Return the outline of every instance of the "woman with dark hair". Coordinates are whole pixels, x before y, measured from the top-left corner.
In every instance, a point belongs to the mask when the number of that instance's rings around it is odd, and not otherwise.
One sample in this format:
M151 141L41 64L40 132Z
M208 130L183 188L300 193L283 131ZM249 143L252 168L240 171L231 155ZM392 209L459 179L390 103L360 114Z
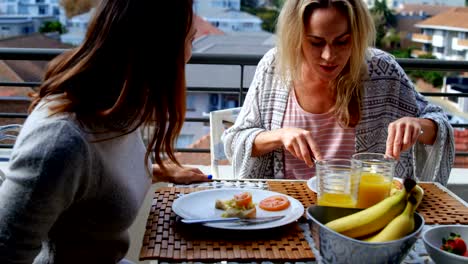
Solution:
M129 247L128 229L134 220L152 181L168 181L182 183L209 180L200 170L184 168L178 163L174 155L173 144L181 129L185 115L185 65L191 55L191 43L194 37L192 0L155 1L151 0L102 0L90 22L84 42L75 49L68 51L51 61L40 89L31 106L31 111L15 143L8 169L0 186L0 263L116 263L122 260ZM152 126L153 132L146 147L143 142L140 128L145 125ZM170 17L153 16L157 10L172 12ZM173 165L165 167L162 154L166 155ZM146 65L154 63L161 65L158 71ZM154 166L150 159L152 151L156 153Z
M427 181L436 181L446 185L454 158L453 130L441 108L431 104L415 90L410 80L392 56L385 52L371 47L375 37L375 29L371 15L362 0L286 0L280 14L277 27L277 46L265 54L259 64L242 108L235 124L224 133L223 138L226 154L232 161L235 176L249 178L272 178L307 179L315 176L314 160L337 158L350 158L354 153L365 152L383 153L398 159L395 177L407 177Z

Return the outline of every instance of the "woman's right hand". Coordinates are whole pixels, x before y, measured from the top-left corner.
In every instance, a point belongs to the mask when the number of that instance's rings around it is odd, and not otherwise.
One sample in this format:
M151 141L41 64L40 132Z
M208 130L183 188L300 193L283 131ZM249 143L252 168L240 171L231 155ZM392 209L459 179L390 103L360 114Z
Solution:
M305 162L309 167L313 167L315 160L321 160L322 156L318 146L312 136L311 132L300 128L282 128L274 130L259 133L255 139L252 151L252 156L259 156L272 151L278 148L283 147L295 157Z
M322 160L321 154L319 148L317 144L313 138L310 131L299 128L282 128L280 134L281 140L285 149L291 153L296 158L304 161L309 167L313 167L316 160Z

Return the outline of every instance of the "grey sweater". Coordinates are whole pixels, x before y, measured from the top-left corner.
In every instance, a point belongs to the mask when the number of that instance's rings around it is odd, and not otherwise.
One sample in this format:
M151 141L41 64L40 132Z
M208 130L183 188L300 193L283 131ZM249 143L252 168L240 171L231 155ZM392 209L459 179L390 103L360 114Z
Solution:
M145 148L139 130L125 136L95 143L95 138L109 137L109 134L92 134L77 123L73 116L64 114L50 116L46 104L36 108L27 119L14 147L5 180L0 183L0 263L116 263L125 256L129 246L129 238L127 230L134 220L151 182L144 164Z

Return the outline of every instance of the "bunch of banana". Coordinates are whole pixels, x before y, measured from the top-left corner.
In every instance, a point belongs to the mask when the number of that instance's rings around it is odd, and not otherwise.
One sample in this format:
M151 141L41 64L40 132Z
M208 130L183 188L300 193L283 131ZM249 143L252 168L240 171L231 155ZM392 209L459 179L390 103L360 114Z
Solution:
M326 226L344 235L355 238L359 238L366 237L377 232L383 232L386 228L388 233L395 233L395 237L398 232L402 233L407 232L398 230L403 228L410 229L411 227L410 233L414 228L414 211L422 200L423 190L420 186L416 185L415 181L407 178L404 183L404 188L400 191L376 204L368 208L353 214L328 222ZM413 228L409 224L401 227L396 223L387 228L391 223L405 213L410 216L413 222ZM409 209L408 206L409 200L413 201L413 205ZM378 239L386 239L382 236L374 239L376 243ZM371 242L373 237L367 239Z
M410 233L414 230L415 225L414 216L414 212L421 202L423 197L424 192L422 188L417 184L411 191L408 197L406 207L404 211L387 225L378 233L364 240L368 242L385 242L398 239L403 237Z

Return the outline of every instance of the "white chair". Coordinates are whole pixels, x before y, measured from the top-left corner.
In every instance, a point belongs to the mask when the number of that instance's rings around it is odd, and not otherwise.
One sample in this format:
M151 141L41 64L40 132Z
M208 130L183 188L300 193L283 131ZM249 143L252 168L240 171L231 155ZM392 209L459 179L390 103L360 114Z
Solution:
M211 167L211 171L213 178L217 179L222 178L235 178L232 167L229 162L225 154L224 150L223 141L222 143L221 138L223 131L233 125L239 113L241 108L237 107L238 108L232 108L220 110L212 111L210 113L210 145ZM222 176L220 173L220 164L227 164L222 166L223 170ZM220 161L226 161L223 163Z
M8 125L0 126L0 143L4 141L11 142L15 140L17 136L17 135L22 127L22 125L16 124L10 124L12 125ZM5 177L4 173L3 173L2 169L5 169L9 161L12 149L8 148L0 147L0 184L4 181Z
M8 139L15 140L17 136L17 135L22 127L22 125L16 124L12 124L8 125L0 126L0 141L6 140ZM14 132L13 134L10 132Z

